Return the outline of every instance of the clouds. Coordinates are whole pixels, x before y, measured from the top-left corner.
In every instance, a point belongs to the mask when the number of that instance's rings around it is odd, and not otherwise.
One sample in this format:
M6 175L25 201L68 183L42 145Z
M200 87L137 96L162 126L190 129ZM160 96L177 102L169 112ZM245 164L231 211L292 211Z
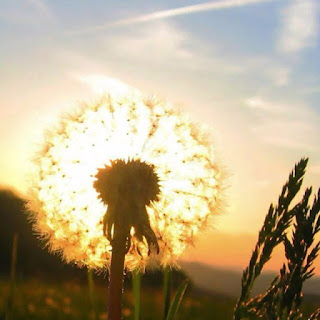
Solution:
M319 7L318 0L293 0L283 12L282 14L281 29L279 34L277 46L279 51L285 53L293 53L298 52L303 49L314 45L316 41L316 38L319 32L319 25L318 21L319 11Z
M0 4L0 21L2 20L10 25L27 26L39 26L40 23L43 26L45 26L49 23L49 25L55 22L56 18L51 8L47 4L44 0L26 0L17 2L8 0L2 0Z
M269 1L216 0L186 7L184 2L159 3L125 1L119 5L115 2L94 0L90 2L69 1L67 5L47 0L26 0L20 1L0 0L8 10L0 10L0 17L7 22L0 31L0 35L7 34L0 55L4 67L0 75L2 104L17 114L17 118L4 118L7 135L1 141L6 144L5 170L8 174L2 173L3 182L17 180L16 186L21 187L20 178L26 174L23 157L34 144L32 139L55 118L59 112L77 101L94 99L108 87L119 85L103 75L119 78L144 91L163 96L185 108L193 118L206 122L216 130L216 139L221 147L221 156L228 160L230 173L235 175L230 216L221 227L227 230L231 222L236 230L256 227L262 218L257 212L264 212L262 205L268 191L269 181L273 184L301 156L309 155L315 163L312 174L319 172L320 154L319 148L320 122L316 96L310 97L306 95L320 93L318 48L308 51L308 66L302 49L315 42L314 23L311 32L291 27L293 16L302 14L303 10L296 10L294 15L289 9L302 3L295 0ZM248 212L246 194L251 194L256 202ZM285 44L292 38L299 39L299 46ZM280 10L289 5L282 13L280 26L276 23ZM181 7L173 10L155 11L161 8L171 8L176 5ZM304 25L311 23L308 15L304 14ZM60 23L53 23L47 18L50 14ZM138 16L144 12L152 12L147 16ZM82 34L80 30L92 30L87 34ZM72 35L68 30L80 31ZM184 14L187 19L177 19ZM117 20L118 16L129 20ZM100 26L99 21L108 23Z
M251 130L263 141L274 146L295 150L306 151L310 152L318 148L318 138L320 135L320 129L318 125L320 118L319 114L312 109L302 104L270 100L258 96L254 96L247 99L245 102L246 107L250 109L255 116L255 122L251 126Z
M175 23L168 21L156 21L149 24L148 29L141 25L134 26L130 29L124 28L108 34L101 36L101 50L107 53L108 57L114 60L126 62L144 69L163 70L173 70L176 72L187 72L191 71L214 72L217 74L235 74L242 72L243 68L237 62L233 62L218 53L217 45L209 44L199 39L193 34L186 31Z
M206 11L217 10L232 8L244 6L259 3L271 1L273 0L223 0L221 1L212 1L204 3L183 7L169 10L165 10L156 12L149 14L143 15L128 19L118 21L113 24L115 25L122 25L152 21L176 16L189 14Z
M276 32L275 50L273 59L275 64L280 64L273 73L274 77L274 83L277 87L288 86L293 79L293 75L301 63L302 59L303 49L317 46L317 39L319 35L319 20L320 6L318 0L291 0L287 2L287 4L280 12L280 21L279 26Z
M107 91L109 95L111 93L114 95L122 95L134 90L134 88L118 79L103 75L99 74L90 74L88 75L74 75L74 79L82 82L88 86L89 86L92 91L100 95L104 95Z
M52 12L49 8L45 1L43 0L27 0L28 3L34 7L36 11L41 14L41 15L51 19L52 18L53 18Z
M123 58L130 57L130 59L141 60L145 62L152 61L167 62L180 60L182 62L193 58L191 50L187 47L190 41L187 33L179 29L172 24L161 22L153 23L151 28L143 28L141 27L110 35L105 38L105 44L118 56ZM127 55L129 51L131 55Z
M280 66L278 67L270 70L270 71L275 85L279 87L288 85L290 80L291 70L290 68L284 66Z
M112 27L120 26L137 24L147 22L155 21L169 18L177 16L186 15L200 12L216 10L235 8L249 5L254 4L262 4L260 3L275 1L273 0L226 0L216 1L209 1L211 2L202 3L194 5L181 7L173 9L158 11L148 14L135 16L130 18L123 19L109 23L93 26L75 33L84 33L97 31ZM31 0L34 1L40 1L38 0Z

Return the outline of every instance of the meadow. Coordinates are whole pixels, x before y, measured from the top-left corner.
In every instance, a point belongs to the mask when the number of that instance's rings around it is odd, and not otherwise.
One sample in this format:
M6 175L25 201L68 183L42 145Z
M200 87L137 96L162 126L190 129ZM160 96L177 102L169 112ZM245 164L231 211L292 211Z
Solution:
M95 319L91 304L87 286L73 281L68 281L57 283L53 281L49 282L43 282L36 279L32 279L17 283L17 290L15 296L12 319ZM232 313L232 307L236 299L217 295L215 297L211 294L207 293L193 292L191 289L186 295L181 306L177 319L209 319L213 317L217 319L231 319ZM148 288L144 287L142 291L141 319L162 319L163 307L163 296L161 288ZM100 284L95 287L95 297L96 309L98 312L97 319L107 319L106 307L107 287ZM125 290L124 294L123 309L123 319L133 319L133 306L134 302L131 290ZM0 307L3 316L9 288L8 282L2 279L0 283L1 296Z
M28 319L41 320L62 319L78 319L83 320L88 319L97 319L102 320L107 319L106 306L106 300L108 292L107 285L102 283L107 280L102 276L95 276L95 286L94 297L96 306L97 314L96 318L93 311L87 284L83 276L80 280L74 279L70 280L64 279L54 280L48 275L47 279L35 278L17 280L14 300L13 311L10 319ZM218 320L232 320L233 312L237 299L238 298L217 293L202 290L191 285L187 290L177 315L176 319L195 320L217 319ZM142 279L141 302L141 320L158 320L163 319L163 290L160 282L161 272L154 275L148 275ZM123 319L133 319L134 300L129 280L124 291L123 314ZM1 319L5 319L5 310L8 299L9 287L9 283L8 278L2 277L0 281L0 311ZM310 315L316 308L319 304L319 296L306 296L304 301L303 308L304 313ZM181 281L182 275L177 277ZM150 285L153 280L156 284Z

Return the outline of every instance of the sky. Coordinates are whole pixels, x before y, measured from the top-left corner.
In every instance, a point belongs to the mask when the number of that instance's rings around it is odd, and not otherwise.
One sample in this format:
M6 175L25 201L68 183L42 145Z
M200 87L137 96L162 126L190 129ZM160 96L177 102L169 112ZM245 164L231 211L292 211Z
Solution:
M223 266L244 267L249 257L265 215L271 202L275 202L282 187L295 163L302 157L310 158L304 186L313 185L315 191L320 185L320 104L320 4L318 0L278 0L162 1L138 0L134 1L34 0L1 0L0 5L0 185L13 188L23 194L27 191L30 159L45 130L54 124L61 113L69 111L80 102L97 100L108 86L110 78L118 79L147 93L154 94L171 101L191 115L195 120L203 122L213 130L213 139L219 158L227 173L224 211L214 221L212 229L199 237L195 248L186 253L187 259ZM281 259L276 257L270 268L277 268ZM319 261L316 272L320 274Z

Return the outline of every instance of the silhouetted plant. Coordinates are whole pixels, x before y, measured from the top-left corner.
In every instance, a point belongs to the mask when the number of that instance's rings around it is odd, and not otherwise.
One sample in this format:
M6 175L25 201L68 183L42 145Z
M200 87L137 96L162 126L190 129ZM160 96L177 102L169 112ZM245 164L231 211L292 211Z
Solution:
M307 164L308 159L301 159L290 175L288 181L283 188L276 207L271 205L263 226L259 233L258 241L251 257L249 265L243 273L241 295L235 309L234 320L247 319L298 320L303 318L300 308L302 297L302 288L304 281L313 276L314 272L312 265L319 252L320 242L314 244L316 234L320 231L320 188L310 208L309 204L312 188L307 188L301 201L292 208L289 208L292 201L300 189ZM286 260L278 275L271 284L266 292L253 298L250 297L254 282L260 274L265 264L270 258L274 248L280 243L284 244ZM320 308L310 316L309 320L320 319ZM288 229L293 225L291 240L288 235Z
M109 270L108 320L117 320L121 319L121 305L124 268L128 271L143 271L148 267L172 265L185 248L192 244L195 236L209 224L209 218L219 211L221 202L222 174L206 130L195 124L184 115L169 104L147 96L138 91L126 87L124 94L110 93L97 104L85 106L70 116L62 117L59 126L49 131L34 164L27 207L35 230L45 241L49 249L54 252L59 252L65 261L75 263L80 267L85 266L98 270ZM173 317L181 300L185 288L181 287L168 312Z

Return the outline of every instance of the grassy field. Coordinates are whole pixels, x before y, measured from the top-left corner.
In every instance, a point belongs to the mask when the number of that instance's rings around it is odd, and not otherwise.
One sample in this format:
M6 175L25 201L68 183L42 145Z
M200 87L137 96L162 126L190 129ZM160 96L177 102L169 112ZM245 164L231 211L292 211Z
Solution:
M88 286L84 282L70 281L56 282L52 280L44 281L37 279L28 279L30 280L18 281L15 290L15 299L13 303L13 313L10 319L32 319L36 320L53 319L95 319L90 300ZM227 296L200 291L194 288L188 288L177 317L180 320L215 319L219 320L232 319L232 314L236 299ZM158 320L162 319L163 299L161 287L157 288L153 288L148 286L143 286L142 293L141 320ZM98 315L97 319L102 320L107 318L106 308L107 292L107 285L103 286L100 282L95 285L95 298ZM124 293L123 312L123 319L133 319L133 299L130 286L127 285ZM5 278L0 279L0 311L1 319L5 319L5 311L8 299L9 283ZM309 298L304 307L307 315L320 303L315 299Z
M12 319L94 319L94 314L92 310L87 285L73 281L60 283L56 283L52 281L44 282L34 279L23 281L19 281L16 285ZM179 311L178 319L231 319L233 306L235 302L235 299L222 296L215 297L211 294L197 291L191 289L187 292ZM143 320L162 319L163 298L161 289L149 288L142 288L142 301L141 311ZM98 314L98 319L107 319L106 307L107 291L107 286L103 286L99 284L95 286L95 298ZM133 299L130 287L125 289L123 307L123 319L132 319L133 305ZM0 280L0 312L2 319L4 317L9 289L9 282L4 279Z

